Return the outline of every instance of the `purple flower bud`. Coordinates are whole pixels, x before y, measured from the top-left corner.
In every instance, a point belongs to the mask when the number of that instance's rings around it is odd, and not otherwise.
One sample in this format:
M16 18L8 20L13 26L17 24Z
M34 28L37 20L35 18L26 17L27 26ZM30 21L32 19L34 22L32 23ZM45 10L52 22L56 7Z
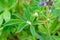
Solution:
M53 1L48 2L47 0L46 5L48 5L48 4L52 6L53 5Z
M48 2L46 2L46 5L48 5Z
M44 5L44 2L39 2L39 5L42 6Z
M50 3L51 7L53 5L53 1L51 1Z

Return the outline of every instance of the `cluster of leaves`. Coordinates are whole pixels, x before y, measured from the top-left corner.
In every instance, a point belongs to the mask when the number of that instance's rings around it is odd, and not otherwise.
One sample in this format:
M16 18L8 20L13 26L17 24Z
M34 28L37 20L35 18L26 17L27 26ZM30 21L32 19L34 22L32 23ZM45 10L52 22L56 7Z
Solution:
M54 5L50 6L49 5L43 6L39 5L39 2L44 2L47 0L0 0L0 40L60 40L60 28L59 30L60 26L60 4L59 6L60 2L59 0L54 0L53 3L54 1ZM47 9L50 7L50 10Z

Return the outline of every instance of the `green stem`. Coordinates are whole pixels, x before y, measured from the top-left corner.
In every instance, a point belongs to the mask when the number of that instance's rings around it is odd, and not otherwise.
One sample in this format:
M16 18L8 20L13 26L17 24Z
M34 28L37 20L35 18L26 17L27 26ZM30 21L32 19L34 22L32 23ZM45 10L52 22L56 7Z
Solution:
M47 31L47 32L50 39L51 40L52 40L50 30L50 26L47 24L49 24L48 19L46 25L45 23ZM50 11L49 13L47 7L49 8L49 6L47 6L46 8L47 11L46 12L47 20L50 16Z
M48 22L46 26L46 27L48 35L50 39L51 40L52 40L50 30L50 26L49 28Z

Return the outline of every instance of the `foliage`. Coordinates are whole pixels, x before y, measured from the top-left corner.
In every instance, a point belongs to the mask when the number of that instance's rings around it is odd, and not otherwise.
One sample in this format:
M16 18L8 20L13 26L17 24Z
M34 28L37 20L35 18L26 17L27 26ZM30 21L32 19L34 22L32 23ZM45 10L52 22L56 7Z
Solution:
M51 0L50 1L44 0L0 0L0 40L60 40L60 28L59 30L60 26L60 1L59 0L55 0L51 1Z

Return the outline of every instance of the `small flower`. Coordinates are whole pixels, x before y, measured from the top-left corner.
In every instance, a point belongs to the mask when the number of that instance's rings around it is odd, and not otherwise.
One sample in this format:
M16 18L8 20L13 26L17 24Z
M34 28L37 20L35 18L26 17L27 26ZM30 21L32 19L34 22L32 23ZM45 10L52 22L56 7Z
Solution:
M50 12L51 12L51 9L47 10Z
M36 13L35 11L34 16L37 17L38 15L37 11Z
M48 18L47 20L49 21L51 19Z
M45 0L48 1L50 0Z
M31 22L29 21L27 21L27 24L31 25Z
M51 8L48 8L48 12L51 12L52 11Z
M44 2L39 2L39 5L42 6L44 5Z

